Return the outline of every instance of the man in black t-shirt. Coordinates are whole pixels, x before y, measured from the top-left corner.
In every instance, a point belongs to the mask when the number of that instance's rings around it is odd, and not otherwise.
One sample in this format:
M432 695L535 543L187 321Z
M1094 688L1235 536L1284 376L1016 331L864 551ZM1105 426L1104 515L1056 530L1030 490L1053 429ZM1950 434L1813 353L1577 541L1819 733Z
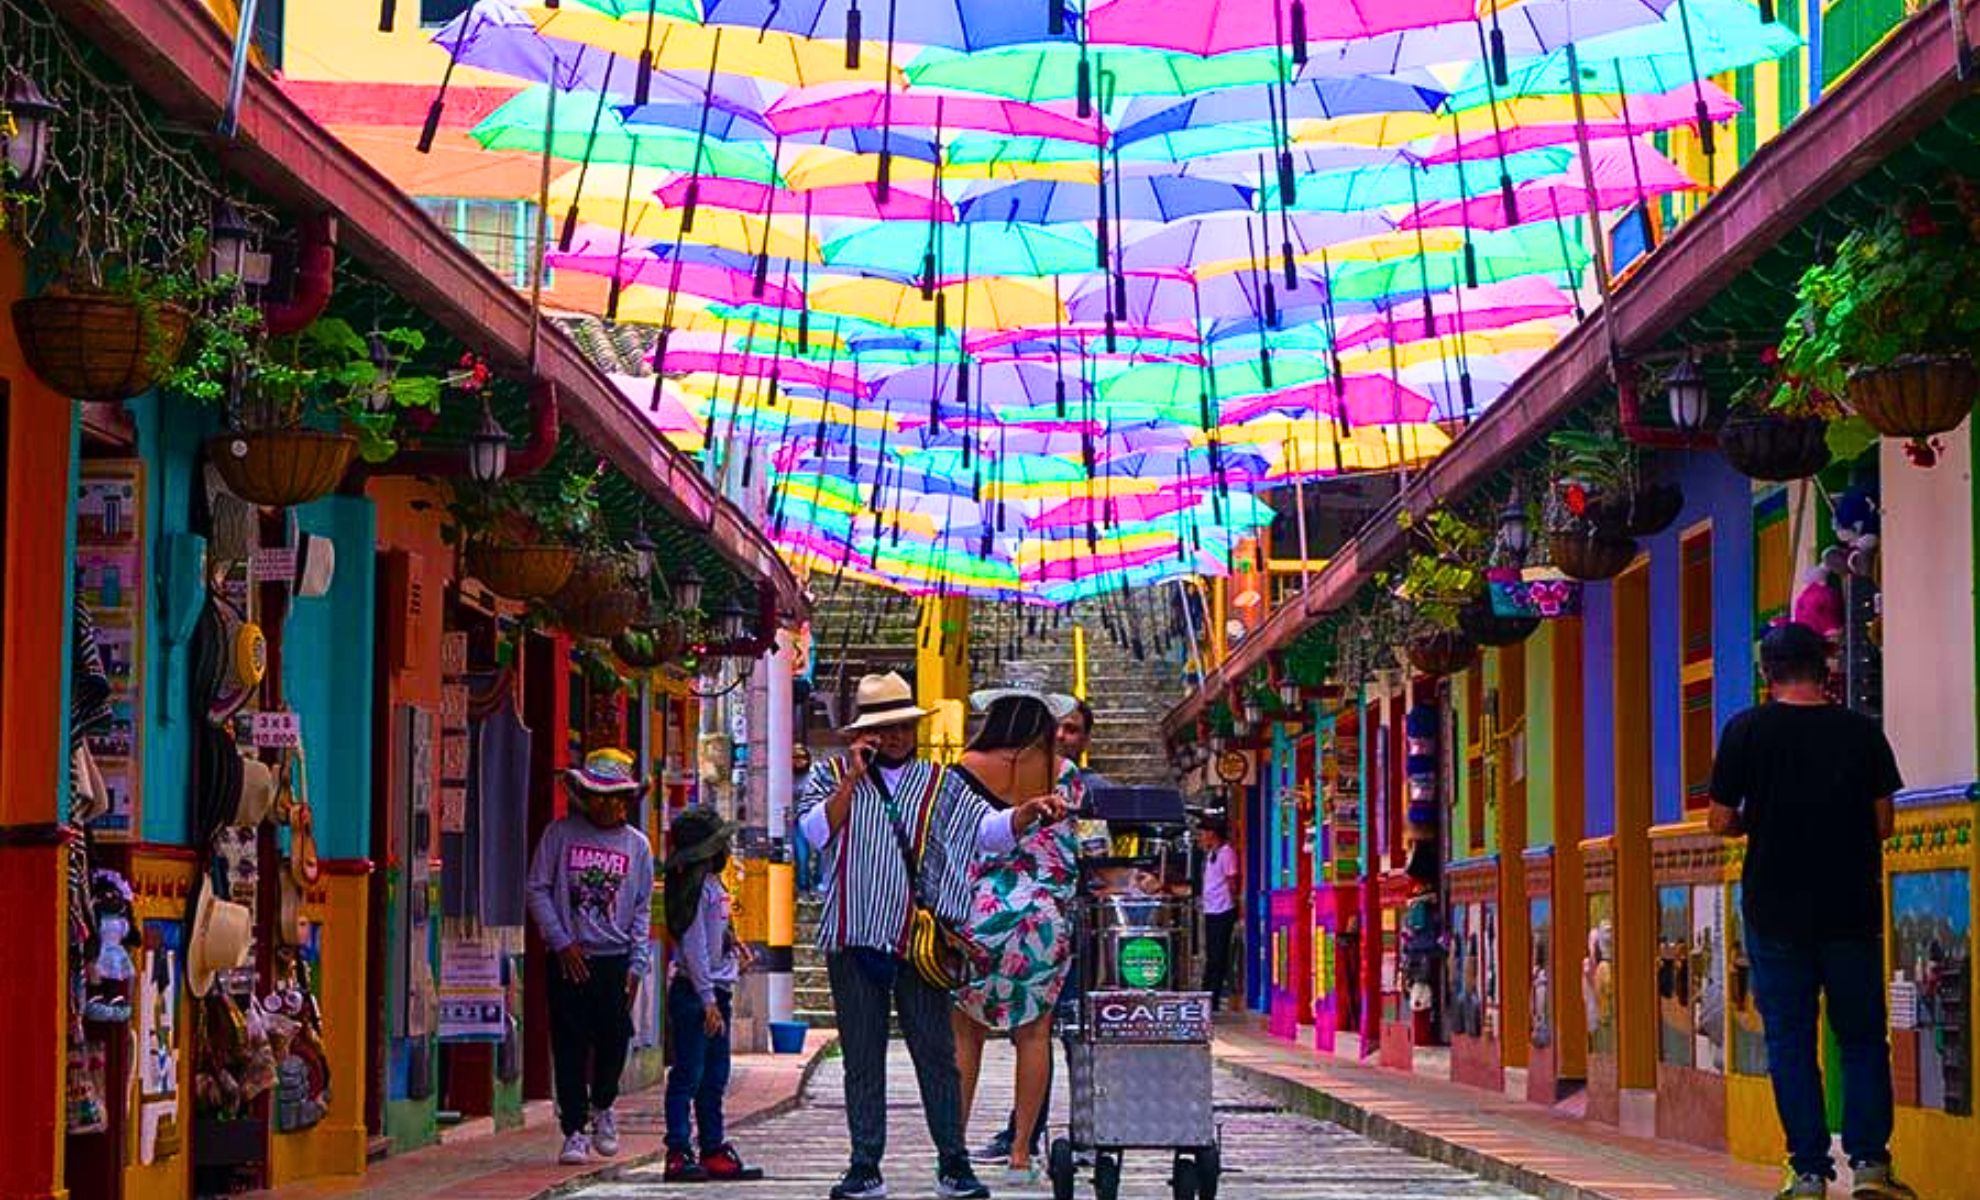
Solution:
M1786 624L1768 631L1759 648L1771 700L1734 717L1722 732L1711 780L1710 828L1717 834L1749 838L1743 876L1743 909L1755 997L1762 1017L1776 1105L1786 1136L1791 1176L1779 1200L1819 1200L1835 1174L1817 1048L1820 1001L1826 995L1829 1020L1840 1045L1844 1076L1843 1143L1852 1165L1854 1200L1917 1200L1914 1191L1893 1176L1888 1145L1893 1130L1893 1100L1884 993L1882 844L1893 831L1893 796L1903 785L1891 748L1876 721L1831 703L1825 693L1828 648L1824 638L1806 625Z

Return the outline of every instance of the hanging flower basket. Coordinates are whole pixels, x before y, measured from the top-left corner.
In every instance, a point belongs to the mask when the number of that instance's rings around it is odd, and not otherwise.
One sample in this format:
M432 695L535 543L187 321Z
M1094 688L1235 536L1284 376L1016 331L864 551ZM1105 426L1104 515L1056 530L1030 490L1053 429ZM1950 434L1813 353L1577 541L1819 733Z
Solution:
M342 481L358 449L358 437L348 434L307 429L275 429L226 433L207 439L206 454L231 492L250 503L265 507L289 507L304 504L331 494Z
M1626 568L1636 555L1639 546L1633 538L1608 535L1590 531L1557 531L1549 534L1549 553L1553 565L1572 579L1590 581L1612 578Z
M1458 673L1468 668L1476 658L1477 646L1466 634L1457 631L1437 630L1412 637L1405 648L1411 667L1420 674L1433 677L1440 677Z
M468 547L468 571L497 595L517 601L546 598L556 593L568 582L579 556L574 548L550 544L525 544L515 545L476 541Z
M1650 483L1624 496L1597 496L1588 500L1584 517L1601 533L1619 537L1638 538L1653 536L1669 528L1682 512L1685 497L1680 487L1671 483Z
M620 588L607 588L574 604L555 603L561 624L567 631L577 636L602 639L616 639L627 630L643 611L642 598L631 590Z
M1463 635L1479 646L1502 647L1521 643L1537 631L1541 619L1537 616L1499 616L1490 597L1482 597L1460 608L1457 615L1459 628Z
M1969 355L1950 355L1905 355L1885 367L1856 369L1848 376L1848 397L1851 408L1884 437L1917 440L1952 431L1970 414L1976 399L1980 399L1980 374Z
M685 646L685 639L678 624L674 622L664 622L657 624L635 625L623 631L613 638L611 643L613 652L625 666L638 670L655 669L676 657Z
M572 611L581 607L592 598L606 591L625 589L627 582L624 571L618 561L607 555L595 553L583 553L578 556L566 580L555 592L551 599L552 605L562 612Z
M33 372L52 388L76 402L121 402L151 390L158 377L175 364L182 350L192 317L185 308L164 301L147 306L106 293L53 293L14 302L12 316L23 356Z
M1731 467L1750 478L1775 482L1785 482L1811 477L1830 463L1830 452L1826 441L1827 423L1818 417L1789 416L1769 411L1741 410L1729 415L1718 435L1719 448Z

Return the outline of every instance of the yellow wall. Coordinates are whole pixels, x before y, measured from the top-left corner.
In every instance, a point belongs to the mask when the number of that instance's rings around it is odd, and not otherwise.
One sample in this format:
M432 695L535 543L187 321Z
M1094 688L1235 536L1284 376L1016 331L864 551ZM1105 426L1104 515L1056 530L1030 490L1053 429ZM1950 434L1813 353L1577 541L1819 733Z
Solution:
M358 1175L365 1171L368 1139L364 1116L368 1074L365 1061L367 994L363 986L323 986L323 982L366 979L369 879L363 871L338 869L340 864L330 864L320 884L307 893L302 917L320 929L320 960L315 973L331 1081L329 1113L309 1131L272 1134L271 1182L275 1186L322 1175Z
M190 1194L193 1036L193 1002L181 987L177 1000L176 1028L178 1053L177 1094L181 1151L173 1157L145 1165L140 1162L136 1093L126 1101L124 1200L177 1200ZM140 930L146 921L180 921L184 915L186 894L193 879L194 865L188 853L149 853L141 851L133 853L130 878L135 899L134 914ZM183 972L183 948L178 970Z

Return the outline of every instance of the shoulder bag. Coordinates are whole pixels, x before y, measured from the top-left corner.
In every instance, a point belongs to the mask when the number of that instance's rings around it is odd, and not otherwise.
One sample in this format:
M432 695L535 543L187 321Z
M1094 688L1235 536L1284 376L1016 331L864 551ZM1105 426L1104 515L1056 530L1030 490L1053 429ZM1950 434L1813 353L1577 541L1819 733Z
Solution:
M908 877L911 900L907 937L902 956L923 983L939 991L954 991L971 981L975 959L969 939L937 915L925 897L920 870L935 806L932 800L925 805L921 822L922 852L917 852L906 831L899 808L877 769L869 777L885 804Z

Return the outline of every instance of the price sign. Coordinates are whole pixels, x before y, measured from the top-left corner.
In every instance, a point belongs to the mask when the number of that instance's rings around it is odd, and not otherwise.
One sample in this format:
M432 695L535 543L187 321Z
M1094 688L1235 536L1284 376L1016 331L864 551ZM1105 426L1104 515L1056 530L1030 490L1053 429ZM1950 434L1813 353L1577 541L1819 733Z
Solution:
M250 558L249 567L251 581L256 582L275 582L293 580L296 572L296 555L293 547L271 547L254 550Z
M300 715L292 711L264 711L253 713L251 721L251 741L254 746L261 749L294 749L301 748Z

